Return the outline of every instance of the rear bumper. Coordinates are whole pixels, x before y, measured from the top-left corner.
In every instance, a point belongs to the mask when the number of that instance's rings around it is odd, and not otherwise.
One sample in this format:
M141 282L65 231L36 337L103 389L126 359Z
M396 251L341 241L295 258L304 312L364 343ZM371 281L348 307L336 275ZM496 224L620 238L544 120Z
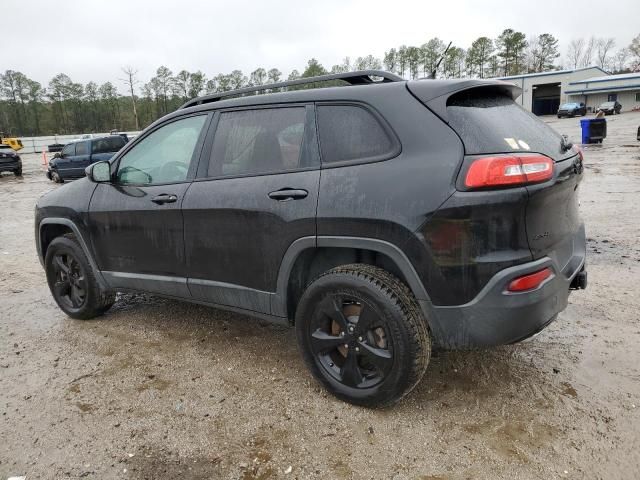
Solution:
M555 254L550 255L532 262L507 268L496 274L473 300L463 305L455 306L443 306L423 305L423 309L431 313L430 324L435 343L442 348L453 349L465 349L489 347L517 342L537 333L554 320L557 314L566 309L570 288L584 288L586 284L584 226L573 238L573 253L565 264L561 266ZM534 290L520 293L510 293L506 291L508 283L517 277L538 271L549 266L555 274Z

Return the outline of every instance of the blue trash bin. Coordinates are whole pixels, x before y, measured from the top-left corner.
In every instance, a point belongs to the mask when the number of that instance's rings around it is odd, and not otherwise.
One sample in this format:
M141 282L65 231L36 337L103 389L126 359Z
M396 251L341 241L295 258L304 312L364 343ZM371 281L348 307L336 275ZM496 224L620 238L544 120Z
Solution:
M581 130L581 143L584 144L589 144L590 142L590 125L591 119L582 119L580 120Z
M607 134L607 126L605 118L593 118L591 119L584 119L580 120L582 133L581 138L581 144L601 143Z

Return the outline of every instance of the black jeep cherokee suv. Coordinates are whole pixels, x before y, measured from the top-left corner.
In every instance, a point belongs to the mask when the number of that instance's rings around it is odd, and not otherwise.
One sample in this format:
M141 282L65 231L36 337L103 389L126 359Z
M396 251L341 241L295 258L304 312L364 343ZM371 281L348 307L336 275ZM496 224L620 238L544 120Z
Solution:
M52 294L62 310L72 318L87 319L102 314L114 303L116 291L141 291L241 312L295 325L301 353L314 376L339 398L361 405L380 406L399 400L417 384L427 367L432 346L447 348L485 347L516 342L539 332L566 307L570 290L586 286L584 226L579 216L577 192L583 173L581 152L512 100L521 91L509 83L483 80L407 81L382 71L364 71L288 82L199 97L153 124L109 161L88 166L86 178L45 194L37 204L35 232L37 246ZM329 80L348 84L340 87L292 90L298 84ZM287 92L256 95L257 89L289 87Z

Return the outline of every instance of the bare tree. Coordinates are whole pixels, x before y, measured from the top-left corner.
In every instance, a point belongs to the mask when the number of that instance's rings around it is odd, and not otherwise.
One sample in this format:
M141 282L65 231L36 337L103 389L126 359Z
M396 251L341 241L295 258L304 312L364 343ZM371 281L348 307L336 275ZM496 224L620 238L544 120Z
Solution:
M600 67L604 69L608 67L609 63L609 56L612 50L615 46L615 39L610 37L611 38L602 38L598 39L597 44L597 62Z
M629 55L631 58L631 67L632 71L640 71L640 34L633 39L631 43L628 47Z
M136 130L140 130L138 115L137 110L137 104L134 89L135 86L138 82L136 78L137 70L134 70L131 66L121 68L127 77L123 81L128 85L131 95L133 111L135 122Z
M612 68L613 72L620 72L625 71L628 67L628 62L630 57L630 53L629 49L625 47L618 50L611 60Z
M569 44L567 55L567 59L569 63L574 69L578 67L583 57L583 52L585 43L583 37L578 39L573 39Z
M539 41L539 37L535 35L530 35L527 41L528 45L525 51L525 57L526 67L527 73L537 72L538 65L537 64L537 57L536 52L540 49Z
M592 65L593 58L596 48L598 40L592 35L587 42L585 46L584 52L582 60L582 66L587 67Z

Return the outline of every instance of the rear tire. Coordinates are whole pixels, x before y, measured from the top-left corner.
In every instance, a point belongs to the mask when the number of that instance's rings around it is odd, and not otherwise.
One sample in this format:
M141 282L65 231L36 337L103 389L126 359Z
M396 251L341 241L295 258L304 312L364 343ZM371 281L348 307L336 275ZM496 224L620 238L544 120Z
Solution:
M15 169L14 174L17 178L18 177L22 176L22 170L21 168L16 170Z
M106 312L115 303L115 296L113 292L103 291L95 278L95 274L82 248L75 237L71 233L64 236L55 238L48 246L45 258L45 268L48 284L54 299L62 311L72 318L85 320L94 318Z
M411 391L423 376L430 358L431 343L427 325L416 300L406 285L384 270L369 265L352 264L335 268L321 275L310 284L300 299L296 314L296 333L305 363L315 377L326 389L337 397L350 403L367 407L383 407L397 402Z

